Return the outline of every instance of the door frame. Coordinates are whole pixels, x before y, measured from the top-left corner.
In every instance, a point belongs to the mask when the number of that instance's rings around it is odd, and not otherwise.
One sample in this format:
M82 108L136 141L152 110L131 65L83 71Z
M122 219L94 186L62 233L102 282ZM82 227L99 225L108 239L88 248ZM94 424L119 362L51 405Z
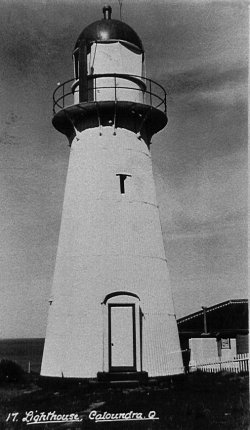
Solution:
M122 303L112 303L108 304L108 358L109 372L117 372L128 371L135 372L137 371L136 360L136 321L135 304L133 303L124 303L120 302ZM111 308L114 307L131 307L132 309L132 319L133 329L132 327L133 334L132 332L133 340L133 365L131 366L112 366L112 346L111 337L112 333L111 332L112 328L111 313Z

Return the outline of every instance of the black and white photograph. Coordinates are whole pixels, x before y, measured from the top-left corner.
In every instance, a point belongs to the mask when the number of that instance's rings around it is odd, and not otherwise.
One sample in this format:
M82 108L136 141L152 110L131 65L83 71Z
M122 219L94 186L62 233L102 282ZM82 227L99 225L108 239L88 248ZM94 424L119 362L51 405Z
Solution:
M249 425L249 368L247 258L248 82L249 68L249 5L245 0L0 0L0 176L0 428L4 430L44 429L236 430L247 430Z

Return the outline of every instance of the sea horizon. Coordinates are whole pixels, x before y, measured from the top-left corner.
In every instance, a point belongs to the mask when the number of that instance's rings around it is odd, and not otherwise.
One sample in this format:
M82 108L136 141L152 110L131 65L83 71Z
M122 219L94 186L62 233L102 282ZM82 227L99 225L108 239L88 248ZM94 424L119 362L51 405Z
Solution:
M35 372L40 373L43 351L44 344L45 338L0 338L0 360L10 360L15 362L21 366L25 371L31 372Z

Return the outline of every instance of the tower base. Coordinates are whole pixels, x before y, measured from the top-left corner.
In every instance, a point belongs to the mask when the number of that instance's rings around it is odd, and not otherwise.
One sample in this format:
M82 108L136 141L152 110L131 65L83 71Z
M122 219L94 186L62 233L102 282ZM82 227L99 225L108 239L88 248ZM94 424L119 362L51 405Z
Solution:
M100 382L116 382L133 381L137 381L142 383L146 383L148 380L148 373L144 371L140 372L114 372L116 373L110 372L98 372L97 376L97 380Z
M50 377L40 376L38 383L38 385L44 389L64 389L77 387L91 392L91 390L97 387L109 388L114 387L126 387L151 386L155 387L159 386L164 387L172 386L173 382L181 386L186 377L185 374L168 375L155 377L148 377L147 372L137 372L135 373L129 372L121 374L117 374L115 378L109 373L103 372L99 372L96 378L68 378Z

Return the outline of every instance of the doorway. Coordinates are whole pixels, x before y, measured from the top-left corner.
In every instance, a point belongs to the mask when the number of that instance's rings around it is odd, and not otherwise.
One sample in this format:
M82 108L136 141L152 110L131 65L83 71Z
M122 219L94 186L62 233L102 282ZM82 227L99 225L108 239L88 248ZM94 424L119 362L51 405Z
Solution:
M108 333L109 355L109 372L136 371L136 330L135 307L134 303L127 304L125 303L108 304Z

